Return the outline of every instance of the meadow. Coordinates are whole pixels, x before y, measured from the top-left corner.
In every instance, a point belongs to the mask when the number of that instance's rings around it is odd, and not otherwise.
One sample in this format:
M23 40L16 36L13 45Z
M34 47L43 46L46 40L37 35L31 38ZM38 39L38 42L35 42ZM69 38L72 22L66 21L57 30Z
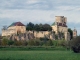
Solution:
M46 49L47 48L43 49L45 48L37 48L39 49L35 48L34 50L34 48L29 50L29 49L24 50L26 49L24 48L25 49L21 48L0 48L0 60L80 60L80 53L74 53L73 51L64 49L56 48L56 49L54 48L50 49L52 48L48 48Z

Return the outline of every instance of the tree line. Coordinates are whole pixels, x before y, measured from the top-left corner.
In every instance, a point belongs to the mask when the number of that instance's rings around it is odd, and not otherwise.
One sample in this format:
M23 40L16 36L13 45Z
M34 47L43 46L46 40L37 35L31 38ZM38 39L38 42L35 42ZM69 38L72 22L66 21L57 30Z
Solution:
M33 31L31 30L36 31L52 31L52 27L48 24L34 24L31 22L29 22L26 26L26 30L30 31L28 30Z

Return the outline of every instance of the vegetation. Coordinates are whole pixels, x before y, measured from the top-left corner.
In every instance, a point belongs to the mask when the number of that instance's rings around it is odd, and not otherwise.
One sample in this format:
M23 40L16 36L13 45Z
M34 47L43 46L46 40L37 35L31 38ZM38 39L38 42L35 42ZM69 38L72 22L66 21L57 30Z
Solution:
M80 37L79 35L78 37L74 39L69 42L70 41L60 40L51 40L47 38L43 38L31 40L20 41L14 40L15 41L11 40L7 40L9 39L5 37L1 40L0 41L0 45L1 43L0 48L0 60L50 60L48 59L53 60L79 60L80 58L80 54L73 53L73 51L76 52L76 51L80 52L79 47L80 49L80 39L79 41ZM67 49L69 46L70 43L71 45L70 46L72 49L73 50Z
M75 53L80 53L80 36L77 36L77 37L70 41L70 44L72 45L70 45L72 49Z
M76 54L71 51L0 51L0 60L79 60L80 58L80 54Z
M9 39L5 37L1 40L0 41L0 46L50 46L59 47L57 46L67 47L68 45L68 41L62 40L51 40L45 37L43 38L38 39L37 37L37 39L27 40L19 40L21 41L13 40L7 40Z
M71 37L70 40L73 39L73 32L69 27L68 32L69 32Z
M48 24L34 24L31 22L29 22L26 27L26 30L30 31L28 30L33 31L31 30L36 31L52 31L52 27Z

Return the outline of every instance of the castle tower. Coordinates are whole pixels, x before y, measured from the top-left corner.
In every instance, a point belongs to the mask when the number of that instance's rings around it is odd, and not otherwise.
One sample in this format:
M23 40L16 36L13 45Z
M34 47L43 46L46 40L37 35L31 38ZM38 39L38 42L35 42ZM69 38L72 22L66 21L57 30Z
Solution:
M69 40L69 36L70 38L69 34L70 35L68 31L67 20L67 18L63 16L55 16L55 21L52 25L52 31L55 31L56 35L57 34L60 32L64 34L65 40Z
M73 33L73 37L74 39L77 35L77 31L74 27Z
M66 25L67 21L67 18L63 16L55 16L56 21L54 22L57 23L61 23Z

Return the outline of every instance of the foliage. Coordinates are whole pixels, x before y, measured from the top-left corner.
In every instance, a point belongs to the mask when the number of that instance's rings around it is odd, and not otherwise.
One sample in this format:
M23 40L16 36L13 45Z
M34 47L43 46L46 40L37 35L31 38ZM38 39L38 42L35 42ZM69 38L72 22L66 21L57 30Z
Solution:
M69 32L71 37L70 40L73 39L73 32L69 27L68 32Z
M40 45L40 41L38 40L34 40L35 46L39 46Z
M14 40L14 45L17 46L21 46L22 44L22 42L20 41Z
M36 31L40 31L40 26L37 24L35 24L34 29Z
M26 30L34 30L34 24L31 22L29 22L26 27Z
M48 40L45 45L48 46L52 46L53 44L52 40Z
M22 46L27 46L28 44L28 42L26 41L22 41Z
M4 37L1 42L3 46L9 45L8 44L8 39L5 37Z
M44 24L43 27L43 31L52 31L52 27L48 24Z
M29 46L34 46L35 44L34 40L29 40L28 43Z
M38 31L52 31L52 27L48 24L34 24L31 22L29 22L26 27L26 30L30 31L28 30L33 31L31 30L35 31L33 30Z
M10 40L8 40L8 45L13 45L14 43L14 41Z
M72 49L75 53L79 53L80 51L80 36L77 36L77 37L70 41L70 45Z

